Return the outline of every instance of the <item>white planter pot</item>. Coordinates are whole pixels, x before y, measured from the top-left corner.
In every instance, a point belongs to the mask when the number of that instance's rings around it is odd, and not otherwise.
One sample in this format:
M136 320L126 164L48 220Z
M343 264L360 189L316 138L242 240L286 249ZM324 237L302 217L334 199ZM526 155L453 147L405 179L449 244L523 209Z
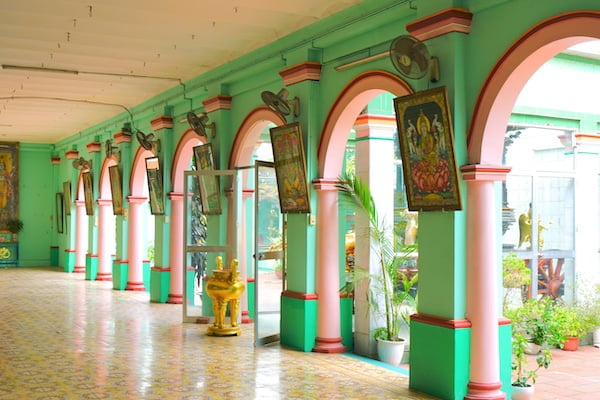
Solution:
M405 344L405 340L403 339L400 341L389 341L385 340L377 339L377 349L379 360L386 363L391 365L398 366L402 359L404 352Z
M534 399L534 386L522 387L516 386L512 386L512 399L515 400L529 400Z
M600 327L597 327L593 332L593 345L596 347L600 347Z

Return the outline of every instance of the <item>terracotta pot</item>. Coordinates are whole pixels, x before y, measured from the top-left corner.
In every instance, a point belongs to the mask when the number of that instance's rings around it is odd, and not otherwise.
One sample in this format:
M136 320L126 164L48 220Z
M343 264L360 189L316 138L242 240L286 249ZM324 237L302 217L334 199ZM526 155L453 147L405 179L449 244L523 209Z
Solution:
M568 337L566 341L564 342L563 346L563 350L568 351L576 351L578 348L579 338L575 337Z
M527 400L534 399L534 386L521 387L519 386L512 386L512 399L515 400Z

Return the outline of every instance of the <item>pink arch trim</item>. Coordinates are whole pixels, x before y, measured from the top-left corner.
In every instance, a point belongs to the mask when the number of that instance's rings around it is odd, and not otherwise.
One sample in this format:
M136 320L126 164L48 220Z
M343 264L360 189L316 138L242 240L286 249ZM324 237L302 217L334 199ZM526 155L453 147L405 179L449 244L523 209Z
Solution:
M133 161L129 185L130 189L130 197L139 197L148 198L148 191L146 177L146 169L145 158L151 157L155 156L153 152L145 149L140 146L137 151Z
M362 109L375 97L385 92L390 92L397 96L401 96L413 93L413 89L404 80L389 72L378 70L373 70L358 75L344 87L334 102L326 118L321 137L318 150L318 158L320 177L329 178L337 177L340 173L344 155L345 145L350 131Z
M260 106L251 111L242 122L236 134L229 162L229 168L232 169L236 167L248 165L255 148L256 144L261 132L269 123L273 123L278 126L285 125L286 120L268 107L264 106Z
M188 129L181 137L177 145L174 156L171 169L171 181L173 185L173 192L182 193L184 188L183 171L190 169L190 161L193 155L193 147L205 143L207 138L198 136L192 129Z
M498 60L484 82L474 106L473 114L467 137L469 162L475 164L501 165L502 161L504 131L518 95L529 78L547 61L561 51L573 45L592 39L600 39L600 11L575 11L551 17L535 25L515 41Z

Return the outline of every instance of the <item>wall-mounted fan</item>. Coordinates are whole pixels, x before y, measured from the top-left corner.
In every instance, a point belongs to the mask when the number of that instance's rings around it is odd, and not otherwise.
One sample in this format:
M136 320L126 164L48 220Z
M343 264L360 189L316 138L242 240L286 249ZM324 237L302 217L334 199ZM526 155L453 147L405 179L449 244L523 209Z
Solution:
M429 52L425 44L414 37L409 35L404 35L398 37L392 41L390 48L390 57L393 65L399 73L405 77L412 79L420 79L429 72L431 81L436 83L439 79L439 65L437 57L431 57Z
M112 140L108 139L105 142L105 150L106 156L107 158L111 158L111 157L119 152L119 147L117 146L113 146L111 141Z
M84 170L90 170L92 165L92 160L86 160L82 157L79 158L74 160L72 164L75 169Z
M160 152L160 140L154 140L154 134L152 133L146 134L139 130L136 130L136 137L140 145L146 150Z
M206 133L206 129L210 129L212 134L211 135L212 139L216 137L216 127L214 122L209 122L209 119L206 113L201 113L198 115L193 112L187 112L187 120L191 128L200 136L208 137Z
M284 117L288 115L293 112L294 116L298 118L300 110L299 99L296 97L292 99L288 100L289 93L287 89L283 88L276 94L269 91L264 91L261 93L261 97L264 103L271 109Z

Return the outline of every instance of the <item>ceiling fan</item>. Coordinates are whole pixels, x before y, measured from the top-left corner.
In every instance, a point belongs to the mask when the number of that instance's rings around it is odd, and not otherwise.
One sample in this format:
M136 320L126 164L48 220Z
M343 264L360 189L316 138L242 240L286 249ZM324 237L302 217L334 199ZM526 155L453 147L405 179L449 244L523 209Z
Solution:
M299 101L298 97L288 100L289 93L287 89L283 88L276 94L269 91L264 91L261 93L261 97L264 103L270 108L285 118L285 117L291 113L296 117L300 116L299 115L300 109Z
M105 142L105 150L106 156L107 158L111 158L114 154L115 155L119 153L119 147L117 146L113 146L111 140L109 139L108 138Z
M74 159L72 163L72 165L75 169L84 170L90 170L92 166L92 160L86 160L82 157L77 158L79 159Z
M187 113L187 120L190 126L194 131L194 132L200 136L208 137L206 133L207 128L211 130L211 137L214 138L216 137L216 127L214 122L209 123L209 119L206 113L195 114L195 113L191 111Z
M432 57L426 45L414 37L409 35L402 35L393 40L390 47L390 59L395 69L403 76L412 79L420 79L429 72L429 78L431 82L437 82L439 79L439 62L437 57Z
M146 150L160 152L160 139L154 140L154 134L152 133L146 134L139 130L136 130L136 138L141 146Z

